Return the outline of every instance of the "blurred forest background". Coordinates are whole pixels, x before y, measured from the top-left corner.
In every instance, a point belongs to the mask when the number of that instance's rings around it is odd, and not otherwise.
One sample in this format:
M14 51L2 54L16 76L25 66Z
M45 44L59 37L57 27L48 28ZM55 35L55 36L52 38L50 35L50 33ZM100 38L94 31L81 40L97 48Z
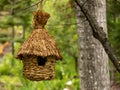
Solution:
M50 13L51 16L47 23L46 28L51 35L53 36L57 43L64 58L63 61L58 61L56 67L56 75L55 79L48 81L32 82L24 78L22 74L22 62L19 60L15 59L15 56L17 52L24 40L28 37L30 33L33 29L33 12L37 10L38 8L38 4L39 0L1 0L0 3L0 90L68 90L64 88L69 88L69 90L79 90L80 86L79 85L79 78L77 70L77 59L78 55L77 38L78 40L77 34L77 30L74 6L72 0L45 0L43 4L43 7L46 12ZM112 44L117 55L120 57L120 5L120 1L118 0L107 0L107 19L108 33L109 39ZM113 66L110 61L110 70L111 82L114 82L114 84L120 83L120 74L115 70L114 66Z

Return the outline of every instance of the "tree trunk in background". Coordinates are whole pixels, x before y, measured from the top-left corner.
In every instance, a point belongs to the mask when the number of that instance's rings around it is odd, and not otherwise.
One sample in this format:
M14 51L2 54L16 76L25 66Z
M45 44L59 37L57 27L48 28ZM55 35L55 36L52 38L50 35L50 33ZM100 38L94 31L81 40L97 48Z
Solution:
M15 52L14 41L15 33L14 26L12 26L12 52L13 58L15 56Z
M14 58L15 54L14 56L15 53L14 46L14 41L15 33L14 24L10 27L12 27L12 54ZM14 0L13 0L11 4L11 14L14 18L14 4L15 4Z
M100 42L93 37L91 28L88 22L80 10L80 8L76 5L75 4L76 8L76 14L78 26L78 35L79 41L78 39L79 54L78 63L79 69L78 69L80 77L80 84L81 90L110 90L110 85L109 70L108 57L103 48ZM97 20L99 24L105 31L107 34L106 17L106 0L88 0L87 1L84 6ZM78 0L81 4L81 2L85 2L86 0Z
M25 26L23 24L22 28L23 27L22 34L22 38L24 41L25 37Z

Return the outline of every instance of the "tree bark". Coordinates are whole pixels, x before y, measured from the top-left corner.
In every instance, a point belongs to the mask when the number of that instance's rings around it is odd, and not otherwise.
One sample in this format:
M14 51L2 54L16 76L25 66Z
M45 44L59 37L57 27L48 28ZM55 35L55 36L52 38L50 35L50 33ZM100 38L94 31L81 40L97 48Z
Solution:
M79 41L78 39L79 54L78 63L79 69L78 69L80 77L80 84L81 90L110 90L110 81L109 74L108 59L107 55L104 50L100 42L93 37L93 32L90 31L92 31L88 21L86 19L82 12L81 12L79 7L75 4L76 8L76 15L78 26L78 35ZM81 3L84 3L84 6L92 16L94 16L97 21L101 27L104 29L107 35L106 17L106 0L77 0Z
M25 30L25 26L23 24L22 28L23 26L22 34L22 38L24 41L25 37L25 33L26 31Z
M15 35L14 24L12 26L12 54L14 58L15 54L14 56L15 52L15 51L14 48L15 50L14 43L14 39ZM14 0L13 0L11 4L11 14L14 18L14 4L15 4Z

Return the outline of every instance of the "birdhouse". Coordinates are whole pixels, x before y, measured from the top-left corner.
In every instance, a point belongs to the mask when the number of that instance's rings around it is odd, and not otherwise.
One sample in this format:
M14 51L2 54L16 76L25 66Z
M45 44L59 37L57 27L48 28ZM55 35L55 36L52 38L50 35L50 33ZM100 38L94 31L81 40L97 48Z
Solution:
M62 60L62 56L61 56L56 43L53 39L51 35L46 31L44 27L47 22L47 21L50 16L49 14L40 10L38 10L38 11L34 13L34 29L26 41L24 41L24 42L20 48L20 49L16 57L21 60L22 60L23 64L23 75L27 78L33 81L48 80L54 78L55 74L55 68L56 60Z

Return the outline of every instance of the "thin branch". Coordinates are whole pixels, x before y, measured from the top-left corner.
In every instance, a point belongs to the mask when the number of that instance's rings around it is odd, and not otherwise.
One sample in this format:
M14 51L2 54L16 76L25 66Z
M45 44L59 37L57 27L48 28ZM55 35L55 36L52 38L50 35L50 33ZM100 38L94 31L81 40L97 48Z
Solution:
M22 12L33 7L37 5L42 1L40 0L40 1L28 7L22 9L16 10L13 8L14 9L14 13L21 12ZM11 15L11 10L9 13L4 15L5 16L10 15ZM0 16L3 16L1 13L0 12ZM28 11L27 10L27 12L28 12Z
M111 46L109 41L104 31L103 32L103 28L99 26L99 25L95 18L92 18L94 17L90 14L89 13L83 6L82 8L82 5L76 0L73 1L75 2L78 7L79 5L79 7L86 18L90 25L92 29L93 35L95 38L99 40L104 48L104 49L108 55L114 65L119 73L120 73L120 61L119 61L117 56L115 54L112 47Z
M40 0L40 1L28 7L18 10L17 12L20 11L24 11L37 5L42 1Z

